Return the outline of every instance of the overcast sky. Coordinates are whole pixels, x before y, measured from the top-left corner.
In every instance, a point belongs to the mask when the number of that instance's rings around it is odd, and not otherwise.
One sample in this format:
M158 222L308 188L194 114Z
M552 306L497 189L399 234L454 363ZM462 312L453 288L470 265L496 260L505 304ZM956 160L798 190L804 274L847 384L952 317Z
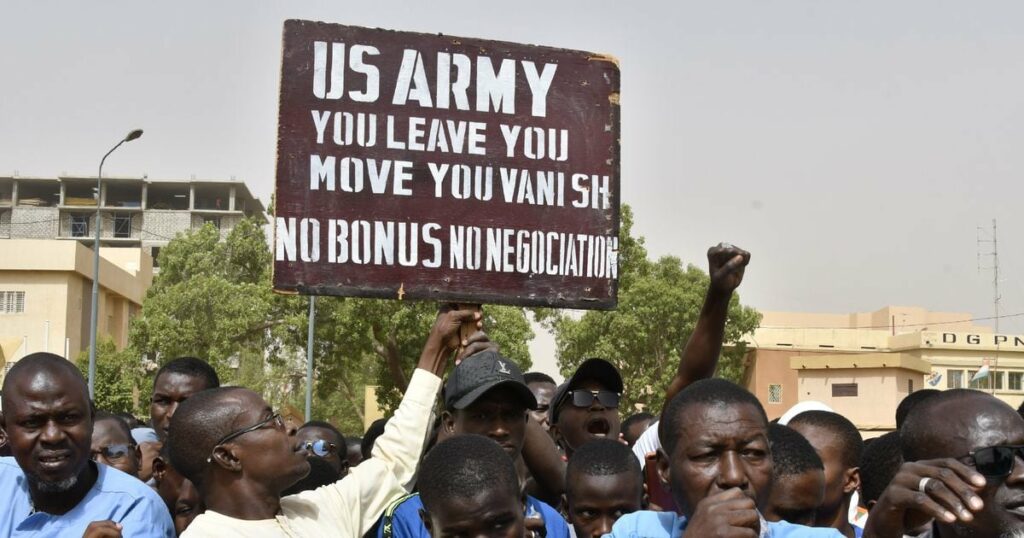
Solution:
M671 254L704 267L707 246L726 239L754 253L740 297L758 309L828 312L870 311L891 304L964 312L980 317L992 315L992 273L978 270L977 228L998 219L1003 314L1024 313L1024 32L1024 5L1019 2L900 1L896 2L745 1L669 2L276 2L180 0L169 4L127 1L6 3L0 28L0 175L95 174L100 157L129 130L141 126L146 134L108 159L105 173L156 178L239 178L267 203L274 179L278 72L282 21L295 18L522 42L610 53L620 58L622 74L622 199L636 210L636 232L646 237L652 255ZM1024 332L1024 315L1002 321L1003 332ZM534 346L538 354L551 353L549 340Z

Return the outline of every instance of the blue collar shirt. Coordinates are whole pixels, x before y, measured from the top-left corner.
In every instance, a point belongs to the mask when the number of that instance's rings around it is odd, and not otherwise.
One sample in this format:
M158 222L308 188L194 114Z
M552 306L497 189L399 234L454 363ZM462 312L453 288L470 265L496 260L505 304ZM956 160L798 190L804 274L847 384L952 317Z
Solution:
M684 538L687 524L687 518L671 512L638 511L624 516L617 520L611 532L604 538ZM759 538L844 538L837 530L829 528L813 528L782 522L767 522L762 519L762 529Z
M76 506L63 515L54 515L43 512L34 512L26 476L13 457L2 457L0 461L0 488L6 500L0 504L0 536L17 538L31 536L35 538L82 536L89 524L95 521L111 520L123 526L122 533L123 538L137 537L172 538L176 535L167 507L156 493L137 478L102 464L88 463L97 467L97 479L93 486Z

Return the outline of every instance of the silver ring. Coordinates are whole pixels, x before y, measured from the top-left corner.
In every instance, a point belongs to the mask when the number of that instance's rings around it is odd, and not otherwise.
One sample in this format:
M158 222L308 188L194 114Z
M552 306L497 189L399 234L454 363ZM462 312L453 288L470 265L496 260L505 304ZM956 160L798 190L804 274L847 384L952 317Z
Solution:
M918 490L923 493L926 493L926 489L928 484L932 479L929 477L923 477L919 482L918 486Z

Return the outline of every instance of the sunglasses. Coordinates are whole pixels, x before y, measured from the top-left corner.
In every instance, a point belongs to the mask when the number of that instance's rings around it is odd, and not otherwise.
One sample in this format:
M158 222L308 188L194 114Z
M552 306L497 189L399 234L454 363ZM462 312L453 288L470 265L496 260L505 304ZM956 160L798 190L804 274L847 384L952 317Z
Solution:
M91 450L91 458L93 461L97 461L98 457L101 456L108 461L120 461L129 455L135 448L135 444L115 444L101 447L97 450Z
M583 408L590 408L596 401L606 408L617 408L619 404L620 394L611 391L601 390L596 391L582 390L573 390L568 393L571 398L572 406Z
M974 461L974 466L979 473L989 478L1002 478L1008 476L1013 470L1016 458L1024 459L1024 445L1007 445L1003 446L994 446L982 448L974 451L960 459L969 457Z
M280 414L275 413L269 417L249 427L234 431L222 437L214 446L214 450L219 446L243 435L266 427L270 425L276 429L284 431L285 427L284 421ZM208 463L212 462L212 454L207 460Z
M327 456L336 452L337 448L336 444L321 439L313 441L308 441L303 445L308 453L322 458Z

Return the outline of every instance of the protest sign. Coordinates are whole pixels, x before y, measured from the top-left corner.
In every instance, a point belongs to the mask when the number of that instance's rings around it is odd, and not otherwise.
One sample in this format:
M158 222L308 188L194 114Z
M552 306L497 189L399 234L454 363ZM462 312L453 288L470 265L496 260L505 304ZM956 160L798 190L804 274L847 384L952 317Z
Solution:
M280 292L598 309L613 308L616 304L619 213L619 68L614 58L592 53L512 43L293 20L285 22L280 87L278 150L274 228L274 288Z

